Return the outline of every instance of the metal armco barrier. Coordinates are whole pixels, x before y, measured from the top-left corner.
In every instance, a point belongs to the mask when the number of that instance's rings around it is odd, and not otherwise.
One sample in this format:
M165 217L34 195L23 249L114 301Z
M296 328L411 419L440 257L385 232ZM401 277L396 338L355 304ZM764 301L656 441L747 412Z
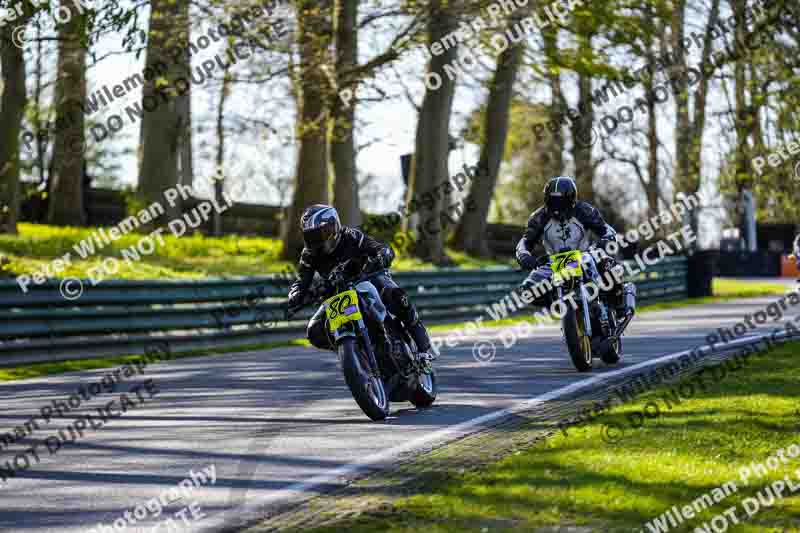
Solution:
M0 281L0 365L4 356L31 353L46 354L85 351L90 348L107 350L111 353L135 353L134 349L158 341L166 341L177 344L205 339L237 341L246 338L268 343L272 338L304 337L306 322L315 309L307 308L288 322L282 320L265 324L265 316L278 317L291 281L281 276L194 281L138 281L110 280L94 286L87 280L83 280L83 295L72 301L65 299L59 291L60 280L50 280L39 286L31 285L25 294L14 281ZM401 287L407 290L427 322L446 322L477 318L485 306L501 299L525 277L522 273L509 268L479 270L443 269L435 271L397 272L392 275ZM688 297L687 260L683 258L667 258L632 280L638 285L637 305L644 305Z

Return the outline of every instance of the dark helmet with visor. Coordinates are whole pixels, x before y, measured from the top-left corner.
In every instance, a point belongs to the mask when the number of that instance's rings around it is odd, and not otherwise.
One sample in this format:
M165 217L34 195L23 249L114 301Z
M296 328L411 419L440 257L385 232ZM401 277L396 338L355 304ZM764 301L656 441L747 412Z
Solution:
M577 202L577 187L573 178L565 176L561 176L550 179L544 188L545 204L548 213L553 217L563 221L569 218L572 214Z
M327 205L317 204L309 207L305 210L301 218L301 224L305 246L315 253L331 254L337 246L341 237L342 226L336 209Z

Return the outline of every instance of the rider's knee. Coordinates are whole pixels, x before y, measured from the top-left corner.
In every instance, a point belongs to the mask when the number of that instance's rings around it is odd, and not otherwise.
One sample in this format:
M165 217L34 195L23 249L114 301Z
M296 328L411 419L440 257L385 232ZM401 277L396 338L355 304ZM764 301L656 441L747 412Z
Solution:
M411 303L406 292L402 289L398 287L392 287L385 290L385 300L387 304L396 309L408 309L412 307Z
M410 300L407 293L402 289L398 287L391 287L384 290L384 301L388 309L399 318L403 321L408 323L412 323L416 321L417 317L416 309Z

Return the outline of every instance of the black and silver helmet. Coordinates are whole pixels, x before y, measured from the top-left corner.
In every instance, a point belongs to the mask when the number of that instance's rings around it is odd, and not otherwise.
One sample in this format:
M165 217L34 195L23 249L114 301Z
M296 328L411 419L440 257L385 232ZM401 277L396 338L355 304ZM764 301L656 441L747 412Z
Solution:
M337 246L341 237L342 226L336 209L327 205L317 204L309 207L305 210L301 218L301 224L305 246L316 253L330 254Z
M559 176L551 179L546 185L544 189L545 205L548 212L551 216L559 220L563 221L567 219L571 216L577 202L577 187L573 178L566 176Z

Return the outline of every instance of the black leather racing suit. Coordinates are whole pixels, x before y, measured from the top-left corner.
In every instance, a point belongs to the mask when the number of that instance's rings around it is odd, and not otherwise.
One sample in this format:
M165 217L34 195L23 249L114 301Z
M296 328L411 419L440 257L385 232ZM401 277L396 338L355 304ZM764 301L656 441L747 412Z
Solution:
M531 271L523 285L529 287L545 280L550 280L553 274L549 264L537 264L536 258L532 254L532 249L541 242L547 254L554 254L564 250L579 250L586 251L594 240L597 247L604 248L607 243L615 240L616 231L606 223L598 210L587 202L578 202L569 217L562 222L550 216L545 206L540 208L529 217L525 233L518 243L516 249L516 258L523 269ZM602 270L613 267L615 263L612 258L597 266Z
M341 238L335 249L329 254L315 254L306 247L301 253L298 269L299 279L292 284L289 294L296 292L302 296L311 286L316 271L324 278L337 266L351 259L356 263L362 263L370 258L384 268L389 269L395 256L391 247L368 236L359 230L351 227L343 227ZM430 348L430 340L416 309L405 293L394 281L388 273L371 277L370 281L378 291L384 304L390 312L400 320L411 335L421 352L427 352ZM320 307L309 322L307 333L309 341L315 346L321 349L334 349L325 324L324 308Z

